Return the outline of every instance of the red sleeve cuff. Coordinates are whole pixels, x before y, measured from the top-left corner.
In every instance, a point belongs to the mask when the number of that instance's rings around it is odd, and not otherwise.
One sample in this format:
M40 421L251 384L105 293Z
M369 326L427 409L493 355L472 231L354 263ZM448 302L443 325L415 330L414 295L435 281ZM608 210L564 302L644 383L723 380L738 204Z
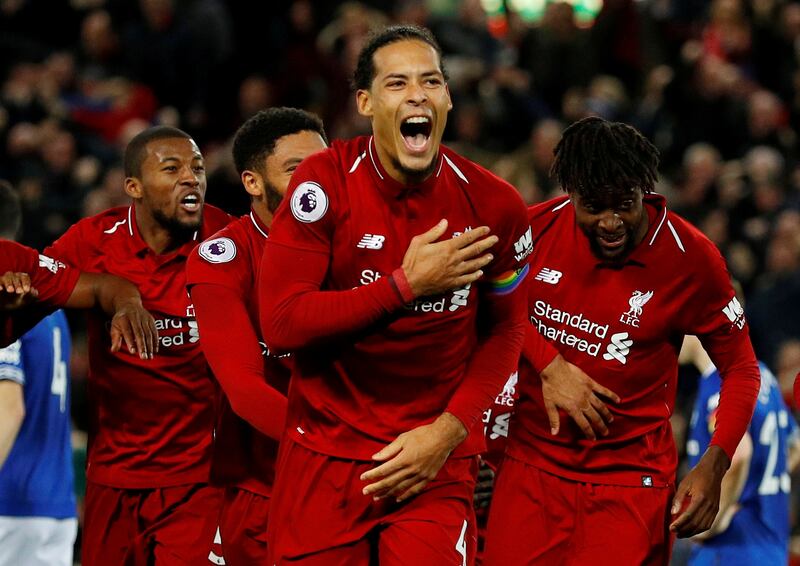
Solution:
M406 304L413 302L416 298L409 284L404 271L402 267L394 270L391 276L392 280L404 303Z

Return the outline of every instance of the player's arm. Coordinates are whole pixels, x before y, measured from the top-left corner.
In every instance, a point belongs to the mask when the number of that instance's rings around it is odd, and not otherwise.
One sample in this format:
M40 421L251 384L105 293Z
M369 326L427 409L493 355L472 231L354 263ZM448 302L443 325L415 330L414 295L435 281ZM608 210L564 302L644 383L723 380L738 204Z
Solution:
M55 257L56 271L62 272L57 268L66 264L80 270L80 274L71 293L62 306L70 308L91 308L98 307L112 318L110 331L111 337L111 350L116 353L125 344L131 354L138 354L141 359L151 359L158 350L158 337L154 319L143 307L140 294L133 284L122 278L106 274L88 273L95 270L88 260L102 244L89 244L96 241L96 228L87 220L83 220L72 227L56 241L44 250L44 255L40 257L40 261Z
M451 399L444 413L432 423L418 427L402 434L371 458L381 464L361 476L362 481L370 482L362 492L375 498L394 497L401 502L419 493L436 475L450 454L467 436L497 393L517 366L525 335L527 291L525 276L528 271L526 267L506 277L515 278L513 291L503 293L484 293L480 300L485 309L486 326L468 363L463 382Z
M9 380L2 380L0 383L0 468L1 470L15 441L23 422L25 415L25 409L22 385Z
M84 309L98 307L111 317L111 351L118 352L124 343L132 355L138 352L141 359L152 359L158 348L158 336L153 317L142 305L141 297L136 287L127 280L112 275L88 273L81 273L75 286L64 306L70 308Z
M192 285L190 292L201 337L200 344L207 360L229 401L234 412L262 433L279 441L284 428L287 410L287 398L268 384L265 379L263 356L257 333L253 327L242 298L232 289L223 285L206 283ZM232 340L229 331L236 328L236 338Z
M21 342L17 341L11 345L0 350L0 390L0 470L5 462L14 444L25 417L25 409L23 389L24 379L24 368L21 351Z
M485 252L498 241L495 236L488 236L488 227L481 227L454 238L437 242L447 228L447 220L442 220L430 230L413 238L405 254L402 264L390 275L367 285L343 291L319 290L329 268L329 254L276 244L272 238L266 243L262 263L270 268L261 270L259 283L260 317L264 339L272 351L285 352L324 342L362 329L420 296L432 296L472 283L483 275L481 269L492 260L492 255Z
M790 436L788 441L787 460L787 468L790 474L794 472L800 462L800 434L795 433Z
M605 437L608 433L608 426L613 420L613 416L601 396L617 404L620 400L617 394L596 382L578 367L565 359L546 340L533 325L527 324L523 354L538 372L542 383L543 398L552 435L557 435L560 429L560 417L559 410L565 411L575 422L587 438L594 440L599 434Z
M722 479L730 464L737 447L748 428L756 403L760 385L760 372L750 340L743 309L736 299L724 262L716 248L708 242L710 253L692 260L697 264L705 266L698 288L686 309L687 333L697 335L713 363L719 370L722 382L715 429L708 447L698 463L678 486L671 510L675 519L669 528L680 537L694 536L710 527L717 513Z
M29 274L24 272L19 272L9 271L0 276L0 311L13 311L31 304L38 296L38 290L32 284Z
M739 501L747 480L753 451L753 443L749 433L745 433L731 460L730 466L723 478L721 485L719 508L717 515L709 529L693 537L696 540L705 540L720 534L728 528L734 516L739 509Z

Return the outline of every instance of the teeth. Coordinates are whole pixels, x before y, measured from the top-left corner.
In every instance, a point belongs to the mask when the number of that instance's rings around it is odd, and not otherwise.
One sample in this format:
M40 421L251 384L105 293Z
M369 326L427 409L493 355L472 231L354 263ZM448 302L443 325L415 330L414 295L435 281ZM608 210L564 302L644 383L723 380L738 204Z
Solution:
M185 197L184 196L183 202L193 204L193 203L197 203L199 199L198 199L197 195L189 195Z
M425 117L412 117L405 120L406 123L411 123L424 124L429 122L429 118Z

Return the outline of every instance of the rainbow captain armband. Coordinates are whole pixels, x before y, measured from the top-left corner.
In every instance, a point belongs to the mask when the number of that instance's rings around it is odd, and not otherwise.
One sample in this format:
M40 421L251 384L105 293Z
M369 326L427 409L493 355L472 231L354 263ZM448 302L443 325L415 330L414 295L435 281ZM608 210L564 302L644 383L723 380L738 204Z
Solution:
M511 293L520 285L527 275L529 270L529 265L527 264L523 266L523 267L500 274L497 278L489 280L490 288L491 294L504 295Z

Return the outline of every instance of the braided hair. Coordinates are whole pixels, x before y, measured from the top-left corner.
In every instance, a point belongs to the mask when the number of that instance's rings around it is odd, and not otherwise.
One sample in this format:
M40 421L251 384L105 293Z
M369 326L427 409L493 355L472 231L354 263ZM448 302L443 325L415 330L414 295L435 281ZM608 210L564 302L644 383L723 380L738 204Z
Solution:
M638 188L644 193L652 193L658 175L659 153L655 146L633 127L620 122L611 122L599 117L588 117L574 123L563 132L562 137L554 150L555 159L550 172L551 176L555 177L565 191L578 193L582 198L595 196L601 191L610 193Z

